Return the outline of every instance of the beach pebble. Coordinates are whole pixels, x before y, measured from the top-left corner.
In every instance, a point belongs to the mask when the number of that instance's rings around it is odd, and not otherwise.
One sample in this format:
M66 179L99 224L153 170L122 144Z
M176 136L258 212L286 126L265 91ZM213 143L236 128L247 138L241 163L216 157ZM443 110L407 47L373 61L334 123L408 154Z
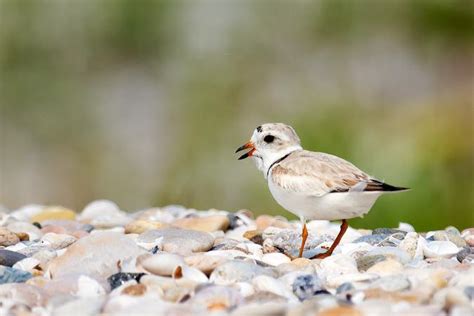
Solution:
M442 257L449 258L455 255L459 252L459 248L453 243L450 241L433 241L425 244L424 243L423 250L424 256L428 258L435 258Z
M117 205L113 202L106 200L99 200L89 203L79 215L78 218L81 222L93 225L94 227L105 228L109 228L119 226L124 226L133 220L127 216L125 212L121 211Z
M292 287L293 293L297 296L300 301L307 300L320 293L326 292L324 288L320 279L314 274L309 274L303 275L297 277L294 281Z
M125 225L125 233L128 234L140 234L146 231L154 229L158 229L169 226L166 224L158 221L140 220L135 220Z
M11 267L12 266L17 262L26 258L26 256L20 253L8 250L2 249L0 249L0 265L5 266Z
M209 285L211 286L206 286L197 291L197 292L188 303L195 306L202 306L207 310L212 312L221 311L229 311L243 303L244 299L238 290L228 287L221 286L217 285Z
M223 264L229 260L225 257L221 256L201 254L193 255L184 258L184 262L191 267L196 268L201 271L207 275L210 275L214 269Z
M3 247L14 245L17 244L20 240L18 236L13 232L3 227L0 227L0 246L4 246Z
M38 222L40 223L47 220L74 220L76 217L76 213L73 211L69 209L63 207L57 206L53 206L51 207L47 207L43 209L38 213L32 216L30 220L32 222Z
M82 273L94 276L100 276L105 277L118 272L120 262L139 255L141 252L137 245L131 240L120 233L108 232L99 232L83 238L68 247L66 251L63 255L52 260L49 265L50 272L53 277L57 277L73 273Z
M32 274L26 271L9 267L4 266L0 266L0 284L11 283L22 283L26 281L32 277Z
M210 216L183 218L175 220L172 224L173 226L185 229L189 229L194 230L205 232L212 232L221 230L226 231L230 224L229 217L222 215L212 215Z
M159 253L148 257L141 261L141 265L147 272L152 273L158 275L167 276L171 276L176 267L184 264L184 259L180 256L175 254L163 253Z
M120 286L129 281L134 280L134 281L139 282L141 278L146 274L144 273L133 273L119 272L108 277L107 280L112 290Z
M66 248L77 240L76 238L70 235L66 234L47 233L41 238L41 242L51 248L56 250Z
M251 262L245 261L229 261L219 266L212 272L210 276L210 280L216 284L223 285L227 285L232 284L238 282L245 282L250 281L254 278L259 275L266 275L274 277L277 274L273 271L259 266Z
M209 233L177 228L164 228L166 229L155 230L151 230L143 233L138 237L137 242L146 243L153 243L158 242L160 245L163 251L185 255L189 255L195 252L200 252L209 250L213 246L215 238Z

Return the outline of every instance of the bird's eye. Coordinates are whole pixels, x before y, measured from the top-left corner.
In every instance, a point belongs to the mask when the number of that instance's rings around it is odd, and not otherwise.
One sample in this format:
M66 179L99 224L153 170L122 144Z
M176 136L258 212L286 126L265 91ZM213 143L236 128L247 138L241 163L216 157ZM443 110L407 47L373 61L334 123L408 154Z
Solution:
M271 143L274 141L275 137L272 135L268 135L264 137L264 141L267 143Z

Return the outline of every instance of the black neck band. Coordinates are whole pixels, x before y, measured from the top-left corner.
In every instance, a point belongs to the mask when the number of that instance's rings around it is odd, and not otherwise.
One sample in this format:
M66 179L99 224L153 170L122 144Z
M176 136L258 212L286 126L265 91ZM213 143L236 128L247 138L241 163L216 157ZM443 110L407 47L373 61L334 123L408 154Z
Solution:
M280 158L274 162L270 165L267 171L267 179L269 174L269 173L271 169L275 164L279 163L288 157L292 152L291 152L287 154L281 158Z

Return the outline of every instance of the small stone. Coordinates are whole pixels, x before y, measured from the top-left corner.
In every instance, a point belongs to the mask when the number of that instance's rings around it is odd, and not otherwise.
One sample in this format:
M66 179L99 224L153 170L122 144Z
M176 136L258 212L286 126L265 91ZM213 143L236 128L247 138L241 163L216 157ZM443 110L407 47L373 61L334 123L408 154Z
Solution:
M449 258L455 255L459 252L459 248L453 243L449 241L433 241L425 244L423 248L424 256L428 258L433 258L442 257Z
M461 232L461 236L466 242L468 246L473 247L474 247L474 228L469 228L467 229L466 229Z
M271 226L273 227L282 228L291 228L292 226L285 218L266 215L261 215L256 218L255 223L257 225L257 229L262 231Z
M336 290L336 294L339 294L352 291L355 289L352 283L348 282L344 282L346 283L342 283Z
M375 234L373 235L365 235L358 238L353 241L353 243L360 243L364 242L367 243L371 245L376 245L378 244L390 236L389 234Z
M409 254L412 259L423 259L423 244L422 237L420 237L417 233L413 232L409 232L401 242L398 247L402 250Z
M119 272L120 263L135 257L142 253L134 241L126 237L122 234L113 232L98 232L82 238L67 248L66 252L61 256L54 259L50 262L49 267L50 272L53 278L64 275L76 273L87 274L93 276L104 277Z
M467 246L463 248L456 254L456 256L457 260L462 263L463 263L464 260L466 260L474 262L474 247L471 247Z
M356 260L358 270L362 272L366 271L371 267L377 263L381 262L387 259L384 255L366 255Z
M472 301L473 299L474 301L474 286L468 286L464 288L464 293L468 298L468 299Z
M450 232L444 231L435 231L432 235L434 241L450 241L459 247L463 247L466 246L466 241L459 235L461 234L456 234L452 229Z
M20 308L25 306L30 310L36 307L45 307L48 300L48 296L46 294L43 289L30 285L22 283L10 283L6 284L0 284L0 299L2 302L17 303ZM2 304L2 310L6 307ZM24 314L28 315L29 313Z
M0 265L11 267L12 266L17 262L26 258L26 256L20 253L8 250L2 249L0 249Z
M74 243L77 239L71 235L63 234L50 233L46 233L41 239L41 242L51 247L51 248L56 250L65 248Z
M140 263L143 268L147 271L156 275L167 276L171 276L176 267L183 265L184 261L182 257L178 255L167 253L159 253L159 254L148 256Z
M144 295L147 289L145 285L141 284L132 284L134 285L130 285L124 288L121 293L126 295L135 296L140 296Z
M263 243L264 249L269 243L273 247L277 249L290 257L294 257L298 256L299 249L301 245L301 232L293 229L285 229L273 227L268 227L263 233L264 245ZM320 248L316 249L321 243L328 240L316 236L309 232L305 246L305 250L303 254L306 257L311 257L315 251L321 250Z
M159 229L165 227L169 226L168 225L161 222L155 221L140 220L136 220L129 223L125 226L125 234L132 234L130 233L140 234L146 231L154 229Z
M135 280L137 283L140 282L141 277L142 277L146 274L144 273L131 273L119 272L108 277L107 280L112 290L131 280Z
M367 268L367 273L373 273L382 276L393 274L400 272L403 268L403 265L399 262L390 258L387 259L376 263L368 269Z
M405 290L410 288L411 284L409 280L405 277L400 275L389 275L391 276L386 276L381 278L377 280L372 283L371 287L378 288L382 289L383 291L392 292L397 292Z
M188 229L205 232L226 231L230 223L228 217L223 215L212 215L210 216L196 217L184 218L178 219L173 222L172 225L179 228Z
M197 291L197 292L191 299L189 303L195 306L203 306L206 310L214 312L230 310L242 304L244 300L241 294L235 289L228 287L221 286L217 285L209 285L211 286L206 286Z
M76 217L76 213L73 211L69 209L62 207L58 206L54 206L52 207L48 207L44 208L41 212L31 217L30 221L33 222L37 222L41 223L42 221L51 220L74 220Z
M298 298L301 301L311 298L315 295L322 293L327 291L323 288L321 280L314 274L309 274L307 275L302 275L297 277L294 282L292 286L293 292Z
M281 264L290 263L291 261L291 259L287 256L281 253L268 253L263 255L261 261L272 266L277 266Z
M164 228L166 229L152 230L143 233L138 237L137 242L148 244L159 243L163 251L185 255L189 255L195 252L201 252L209 250L213 246L215 238L210 233L174 228Z
M338 307L333 307L321 310L318 314L320 316L342 316L340 315L349 316L361 316L363 315L360 311L355 308L351 307L340 306Z
M407 234L407 232L402 230L390 228L377 228L372 231L372 235L392 235L398 233L405 235Z
M3 227L0 227L0 246L6 247L9 246L17 244L20 240L18 236L14 233L7 229Z
M87 205L78 217L81 222L92 225L99 228L111 228L120 226L124 226L129 223L132 219L128 217L126 213L120 210L118 206L113 202L106 200L98 200L92 202Z
M29 241L30 239L28 234L24 232L18 232L20 233L15 233L20 240L21 241Z
M233 284L237 282L246 282L250 281L255 277L259 275L265 275L274 276L276 273L269 269L261 267L253 263L245 261L230 261L219 266L214 270L210 276L210 280L216 284L222 285L226 285Z
M25 271L4 266L0 266L0 284L11 283L21 283L25 282L32 277L32 274L26 271Z
M201 271L207 275L210 275L214 269L228 261L230 259L220 256L209 255L203 254L199 254L190 256L184 258L185 263L191 267L193 267Z
M263 243L262 233L264 233L260 230L248 230L250 231L246 231L243 235L243 237L257 244L262 245Z
M39 239L42 235L41 231L34 225L27 222L15 222L8 224L7 229L17 234L21 234L25 233L28 234L28 240L35 240Z

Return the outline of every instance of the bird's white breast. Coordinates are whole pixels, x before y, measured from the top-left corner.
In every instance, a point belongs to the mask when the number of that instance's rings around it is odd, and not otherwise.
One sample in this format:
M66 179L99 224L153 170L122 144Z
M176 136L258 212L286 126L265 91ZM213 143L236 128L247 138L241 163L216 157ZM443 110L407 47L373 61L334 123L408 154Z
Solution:
M302 216L307 219L328 220L333 220L348 219L365 215L368 212L382 192L351 192L329 193L319 196L312 195L302 192L287 191L272 181L271 170L268 180L269 189L276 201L285 209L301 217Z

